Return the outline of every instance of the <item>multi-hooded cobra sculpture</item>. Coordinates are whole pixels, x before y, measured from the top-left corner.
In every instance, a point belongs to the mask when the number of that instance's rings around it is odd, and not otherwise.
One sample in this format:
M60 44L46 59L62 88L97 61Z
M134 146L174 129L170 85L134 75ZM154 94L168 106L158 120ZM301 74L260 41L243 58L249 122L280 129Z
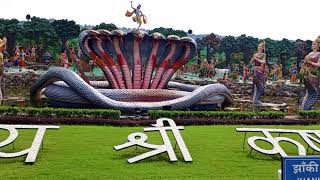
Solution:
M139 29L126 34L118 29L111 32L104 30L92 31L94 30L86 30L81 33L79 37L79 44L84 54L90 57L102 70L107 79L105 82L99 82L89 81L81 76L70 70L63 68L52 68L45 74L39 78L31 88L31 99L33 102L38 101L40 96L45 96L49 105L57 107L81 107L112 108L124 110L129 110L168 109L178 109L209 110L229 106L233 101L230 92L227 87L219 83L202 86L191 85L173 82L169 82L175 72L195 56L196 48L196 42L192 39L188 37L179 38L178 36L171 35L166 38L161 33L155 33L149 35Z

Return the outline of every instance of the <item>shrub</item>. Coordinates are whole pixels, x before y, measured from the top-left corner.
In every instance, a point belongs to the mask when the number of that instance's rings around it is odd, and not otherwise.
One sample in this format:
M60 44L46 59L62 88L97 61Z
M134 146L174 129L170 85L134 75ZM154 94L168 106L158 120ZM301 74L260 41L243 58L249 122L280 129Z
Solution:
M150 110L149 109L148 114L152 119L163 118L161 117L174 118L204 118L225 119L250 119L254 118L259 119L263 118L280 119L284 117L286 113L278 112L272 112L274 111L266 112L256 112L258 113L252 112L237 112L217 111L175 111L155 110Z
M301 117L305 118L309 118L314 119L320 118L320 110L307 110L309 111L305 110L301 110L303 111L298 111L298 113Z
M120 117L121 113L119 110L105 109L78 109L56 108L36 108L30 107L24 108L5 106L0 106L0 116L12 115L31 116L35 116L56 117L98 117L111 119L115 119Z

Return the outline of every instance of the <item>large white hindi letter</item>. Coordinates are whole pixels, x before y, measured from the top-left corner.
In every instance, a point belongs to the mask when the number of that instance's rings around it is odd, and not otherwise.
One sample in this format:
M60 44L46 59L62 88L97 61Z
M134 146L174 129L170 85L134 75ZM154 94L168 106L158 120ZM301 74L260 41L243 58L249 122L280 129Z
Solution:
M153 150L135 157L131 158L127 160L129 163L133 163L149 157L151 157L162 153L167 152L169 157L170 161L177 161L177 158L169 138L166 131L171 130L172 131L176 141L181 151L185 161L192 161L192 158L179 131L179 130L183 130L185 128L182 126L176 126L175 122L171 119L165 118L161 118L156 121L156 124L152 125L154 127L144 128L145 133L146 132L151 131L159 131L163 140L164 144L162 145L158 145L146 143L146 142L148 138L144 133L133 133L128 136L128 142L114 147L115 150L119 150L130 147L136 145L143 147L148 148ZM163 122L168 122L169 126L165 126Z
M17 137L18 137L18 133L17 129L38 129L34 139L30 148L23 150L19 152L12 153L8 153L0 152L0 157L7 158L19 157L20 156L27 155L25 162L27 163L31 163L35 162L37 155L43 139L46 129L57 129L60 127L58 126L51 126L31 125L0 125L0 129L4 129L8 131L9 133L9 137L5 140L1 142L0 143L0 148L8 145L14 142Z
M283 157L287 157L288 155L287 154L280 145L279 142L284 141L291 143L297 146L299 156L305 156L306 154L306 150L304 146L300 143L290 138L284 137L274 137L270 134L273 132L282 133L299 133L295 131L297 130L291 130L273 129L253 128L237 128L235 129L239 132L261 132L263 133L265 137L259 136L253 136L249 138L248 137L248 142L249 146L259 152L266 154L274 155L279 154ZM273 147L271 150L262 148L257 145L256 142L257 140L264 141L272 145Z

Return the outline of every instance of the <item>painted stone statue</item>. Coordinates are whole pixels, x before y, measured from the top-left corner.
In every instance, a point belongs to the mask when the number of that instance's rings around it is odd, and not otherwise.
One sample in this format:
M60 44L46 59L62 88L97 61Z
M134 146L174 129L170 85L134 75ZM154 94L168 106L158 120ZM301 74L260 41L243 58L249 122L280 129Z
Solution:
M273 82L274 81L281 80L283 76L282 73L282 64L275 64L272 66L272 70L270 74L271 74Z
M318 99L319 95L320 75L320 35L312 44L312 52L308 54L305 58L304 64L302 66L301 71L300 73L304 75L304 77L305 93L300 106L300 109L306 110L310 110L316 103Z
M297 81L297 79L298 69L296 64L292 64L290 69L289 70L291 76L290 77L290 82L292 83L296 83Z
M250 69L245 63L243 66L243 74L242 79L245 83L246 82L250 74Z
M139 24L138 26L138 30L142 24L146 24L147 23L146 16L142 13L141 9L141 5L140 4L136 7L137 8L133 7L133 5L131 0L131 7L133 10L132 12L128 11L127 11L125 15L128 17L131 17L132 16L133 21ZM135 16L132 15L135 14Z
M2 99L1 83L3 75L4 67L4 62L3 53L6 49L6 46L7 40L5 36L3 39L0 39L0 99Z
M141 30L137 30L127 33L120 30L114 30L110 32L106 30L86 30L80 33L79 40L79 45L83 53L92 59L97 66L100 67L106 78L106 81L90 81L86 78L82 78L77 74L70 70L65 68L52 68L46 73L41 76L33 85L30 90L30 101L36 105L41 97L46 97L46 101L50 106L59 107L113 108L128 111L141 112L141 110L158 109L171 109L212 110L225 107L231 105L233 101L231 94L227 87L219 83L201 86L172 82L170 80L174 74L179 69L195 56L197 48L196 42L191 37L179 37L174 35L170 35L165 38L161 33L154 33L150 35ZM77 59L76 54L72 53L71 59ZM83 72L81 77L86 77Z
M263 41L258 45L257 54L256 52L251 60L251 64L252 63L254 67L253 72L253 86L254 90L253 100L253 104L261 104L261 99L264 93L264 88L266 79L267 69L266 62L265 45L266 45L265 41Z
M4 62L3 53L6 49L6 46L7 40L5 36L3 39L0 39L0 76L2 77L4 66Z

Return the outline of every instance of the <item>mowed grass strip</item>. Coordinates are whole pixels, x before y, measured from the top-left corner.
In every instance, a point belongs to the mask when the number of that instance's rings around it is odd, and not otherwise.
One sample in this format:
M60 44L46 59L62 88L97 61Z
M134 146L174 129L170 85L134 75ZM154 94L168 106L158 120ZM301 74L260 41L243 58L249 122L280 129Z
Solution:
M292 129L320 129L320 126L185 126L185 131L180 131L195 162L189 163L184 162L181 154L178 148L176 150L179 161L174 163L170 162L166 153L132 164L126 162L127 159L143 153L149 151L148 149L132 147L121 151L114 151L113 146L127 142L127 136L134 132L143 132L143 127L120 127L98 126L61 126L59 130L47 130L44 140L44 149L39 152L37 160L33 165L24 165L25 156L11 159L0 158L0 175L1 179L260 179L276 179L278 170L281 163L279 157L263 155L254 151L249 155L250 150L246 143L246 149L242 151L242 144L245 133L237 133L235 129L237 127L279 128ZM14 145L15 151L11 145L0 149L1 152L15 152L27 148L31 145L36 130L19 130L19 136ZM147 132L149 143L161 144L162 142L159 132ZM286 151L292 154L297 153L296 147L288 143L281 143ZM5 131L0 129L0 142L6 139L9 134ZM283 136L291 137L303 142L297 135L284 134ZM262 146L271 149L265 142L257 142ZM262 133L249 133L247 137L254 135L262 135ZM171 133L169 133L173 145L175 144ZM273 134L275 138L279 134Z

